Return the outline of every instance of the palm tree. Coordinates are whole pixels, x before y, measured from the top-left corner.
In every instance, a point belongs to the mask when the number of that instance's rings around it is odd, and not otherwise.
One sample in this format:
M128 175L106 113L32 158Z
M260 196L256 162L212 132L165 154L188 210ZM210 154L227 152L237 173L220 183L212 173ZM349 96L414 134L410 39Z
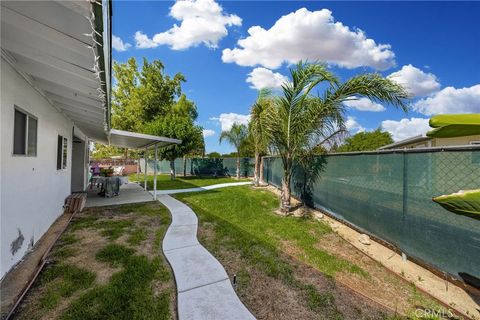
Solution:
M249 124L249 133L254 146L255 154L254 181L254 186L259 186L263 181L263 158L260 156L265 154L268 146L270 137L268 136L268 132L265 127L268 108L272 108L273 101L270 90L266 89L262 89L259 93L258 98L251 108L250 114L251 118Z
M291 187L290 182L296 166L305 151L328 140L339 129L344 128L344 107L343 102L363 96L378 102L386 102L407 111L406 99L408 95L405 89L394 82L375 73L368 73L356 76L342 83L323 64L299 62L296 66L290 69L291 81L282 84L282 95L276 99L274 107L269 109L266 124L274 151L280 156L283 166L283 172L281 196L281 211L287 213L290 208ZM310 92L320 84L326 87L322 95L314 96Z
M219 140L220 144L224 140L226 140L236 148L237 162L236 175L237 179L241 178L240 177L240 149L242 145L246 139L248 134L247 127L243 124L234 123L229 131L222 131Z

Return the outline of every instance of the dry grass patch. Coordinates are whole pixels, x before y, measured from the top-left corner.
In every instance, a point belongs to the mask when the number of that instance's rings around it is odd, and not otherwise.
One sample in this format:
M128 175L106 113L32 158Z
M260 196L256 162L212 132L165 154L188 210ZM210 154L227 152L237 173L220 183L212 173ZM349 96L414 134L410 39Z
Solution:
M48 264L43 271L26 297L15 317L21 319L96 319L100 318L123 319L137 318L146 319L171 319L176 317L175 288L172 275L159 247L170 221L170 214L158 201L139 204L94 208L87 209L73 219L71 224L59 240L48 257Z

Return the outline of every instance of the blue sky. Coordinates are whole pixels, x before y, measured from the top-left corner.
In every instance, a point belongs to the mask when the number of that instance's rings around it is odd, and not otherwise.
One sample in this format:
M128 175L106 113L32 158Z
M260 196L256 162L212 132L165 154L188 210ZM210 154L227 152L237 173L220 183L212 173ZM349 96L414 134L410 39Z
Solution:
M428 129L428 117L442 113L480 113L480 21L478 17L480 2L301 2L235 1L194 0L180 2L150 1L113 1L113 59L122 63L132 56L140 60L145 56L148 60L159 59L164 63L168 74L182 72L187 80L182 89L197 105L199 113L198 123L205 129L206 152L217 151L222 153L233 151L230 146L218 143L219 133L235 122L246 122L250 106L257 96L258 88L278 86L288 75L289 66L300 59L324 61L342 80L363 72L379 72L406 86L412 95L411 110L407 114L388 106L382 106L360 98L347 104L347 124L352 134L362 130L371 130L380 127L392 133L395 141L423 133Z

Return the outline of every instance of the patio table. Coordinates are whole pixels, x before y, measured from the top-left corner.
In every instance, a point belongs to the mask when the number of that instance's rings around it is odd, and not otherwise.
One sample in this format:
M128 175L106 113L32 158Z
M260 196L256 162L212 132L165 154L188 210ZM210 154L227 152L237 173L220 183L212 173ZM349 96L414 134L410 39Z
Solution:
M120 177L116 176L109 177L97 176L92 176L91 181L92 185L96 184L100 184L101 186L101 190L98 194L105 197L109 197L118 196L120 189L121 181Z

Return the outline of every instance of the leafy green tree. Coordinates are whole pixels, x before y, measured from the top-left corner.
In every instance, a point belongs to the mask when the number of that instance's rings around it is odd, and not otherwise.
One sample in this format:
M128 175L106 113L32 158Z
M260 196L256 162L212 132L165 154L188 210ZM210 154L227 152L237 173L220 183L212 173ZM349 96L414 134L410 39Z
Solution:
M360 132L356 134L351 137L346 138L344 144L339 147L337 151L340 152L367 151L375 150L385 145L393 143L393 140L390 133L381 131L381 128L371 132Z
M112 91L112 126L116 129L146 133L152 133L153 128L159 129L160 134L164 132L169 133L164 135L176 138L182 138L177 134L167 132L162 118L174 119L175 123L184 128L187 121L191 122L189 127L194 127L193 122L199 116L194 102L187 99L186 95L181 93L181 84L186 81L182 74L178 73L171 77L165 73L164 66L160 61L156 60L150 63L144 57L142 66L140 70L135 58L131 58L125 63L114 63L113 67L114 77L116 81ZM203 138L193 135L192 139L197 139L198 143L195 147L183 145L174 149L177 154L184 156L184 165L186 161L185 155L191 154L203 154L204 146ZM129 150L125 150L126 155Z
M207 153L207 157L211 159L215 159L220 158L223 156L220 153L216 152L212 152L208 154Z
M111 117L112 127L122 130L134 130L137 126L137 114L141 108L138 93L138 80L139 76L137 63L135 58L130 58L126 63L120 64L114 61L113 68L115 83L112 89L112 113Z
M225 140L236 148L236 162L237 166L236 171L236 175L237 179L240 179L240 151L242 145L245 141L247 139L248 131L246 126L242 124L234 123L230 130L226 131L222 131L219 140L220 143Z
M98 143L95 143L93 149L91 153L91 157L96 160L105 159L110 159L114 157L122 156L126 159L134 159L138 157L139 153L137 150L134 150L107 145L102 144Z
M281 198L281 209L285 214L290 210L291 198L291 179L295 169L295 165L309 149L313 149L316 145L322 145L329 142L344 129L344 102L353 97L363 96L377 102L385 102L401 108L407 110L406 100L408 95L405 89L400 85L375 73L367 73L355 76L342 83L324 65L316 63L308 64L300 61L296 66L290 69L291 79L283 84L282 88L283 94L277 98L273 108L269 108L266 127L272 139L271 142L275 152L282 159L283 171ZM315 96L310 93L321 84L326 88L323 93Z
M255 153L255 148L253 139L252 135L248 132L248 126L247 129L247 135L245 139L242 143L240 147L240 157L250 157L248 158L254 157Z
M181 83L185 81L184 75L179 73L175 74L173 78L165 74L164 66L160 61L156 60L150 63L144 58L141 70L138 69L137 61L132 57L125 63L114 63L113 70L115 81L112 91L112 127L122 130L145 132L144 125L160 116L164 116L172 111L174 104L177 109L185 109L185 105L191 103L185 96L181 97ZM180 96L178 103L175 99Z
M249 132L249 136L253 146L255 159L254 172L254 182L255 186L259 186L263 181L263 160L262 156L266 154L270 139L269 133L266 127L268 109L272 107L274 102L271 95L271 91L265 89L260 91L257 99L251 108L250 114L251 118L248 126Z
M93 149L91 153L91 157L96 160L107 159L109 159L115 156L118 156L123 154L123 149L117 147L95 143Z
M175 74L173 78L166 74L165 75L164 66L160 61L155 60L151 64L144 57L143 65L139 80L139 93L142 111L139 121L148 122L155 120L158 116L164 116L170 113L177 97L181 95L181 83L185 81L185 77L180 73Z
M175 104L173 105L173 109L172 111L176 114L190 117L194 122L198 117L198 112L195 103L187 99L186 95L185 94L181 94L179 98Z
M191 118L187 116L183 116L172 113L159 117L146 125L146 133L167 137L181 139L183 143L168 146L159 149L159 156L161 160L168 160L170 164L171 179L174 180L176 175L174 163L174 160L187 154L194 152L199 152L199 148L204 149L204 144L202 130L200 126L195 125Z
M235 150L234 152L222 154L221 157L222 158L235 158L237 156L237 152Z

